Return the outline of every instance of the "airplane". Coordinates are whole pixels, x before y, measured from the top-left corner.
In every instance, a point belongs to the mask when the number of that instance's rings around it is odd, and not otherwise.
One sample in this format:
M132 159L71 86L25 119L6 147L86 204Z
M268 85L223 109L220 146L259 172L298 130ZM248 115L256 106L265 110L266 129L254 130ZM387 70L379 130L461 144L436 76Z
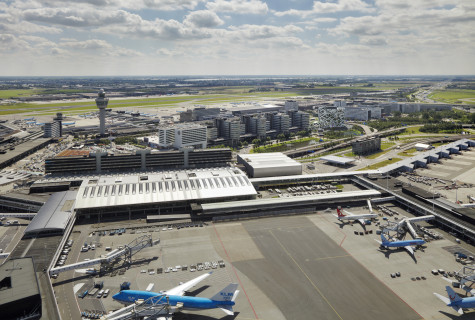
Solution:
M168 300L169 305L176 308L171 309L171 314L182 309L189 310L198 309L210 309L219 308L228 315L235 315L232 306L235 305L235 300L240 290L237 290L238 284L232 283L227 286L222 290L209 299L208 298L184 296L185 292L212 274L212 272L209 272L169 290L160 293L156 293L147 291L131 290L123 290L113 296L113 299L125 304L133 303L139 299L146 300L152 298L149 303L165 304ZM161 303L162 295L166 295L166 300L162 303Z
M352 213L345 210L342 210L340 206L337 209L337 211L338 215L334 215L338 218L338 220L346 221L344 220L352 221L357 220L364 226L368 222L364 219L372 219L377 217L377 214L364 214L356 215ZM347 214L343 214L343 213L343 212Z
M423 239L404 240L400 240L390 241L384 237L384 229L382 233L381 231L381 241L375 239L376 242L380 243L381 247L385 247L387 249L392 247L399 248L403 248L406 250L414 257L414 250L412 246L420 246L426 243Z
M437 293L434 293L434 295L444 302L447 306L451 307L460 314L463 314L463 308L475 308L475 297L462 298L456 293L454 291L450 286L446 286L446 290L448 295L448 298L441 295Z

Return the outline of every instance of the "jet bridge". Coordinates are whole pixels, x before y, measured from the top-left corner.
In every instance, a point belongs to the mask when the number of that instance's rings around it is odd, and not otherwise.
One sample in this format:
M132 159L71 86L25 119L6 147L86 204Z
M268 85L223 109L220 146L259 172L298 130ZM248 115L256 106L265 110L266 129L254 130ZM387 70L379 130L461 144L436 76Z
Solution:
M101 318L101 320L118 320L141 319L147 316L147 319L156 319L160 317L166 316L173 312L168 302L168 299L165 294L157 295L146 300L140 300L130 305L106 315Z
M158 244L160 240L152 241L152 237L148 235L144 235L135 239L127 245L125 245L123 249L117 249L111 252L104 256L94 259L87 261L83 261L63 266L52 268L49 272L50 276L56 274L67 271L88 268L95 265L100 265L100 272L106 272L112 269L116 265L121 262L125 264L126 263L130 263L133 255L145 248Z

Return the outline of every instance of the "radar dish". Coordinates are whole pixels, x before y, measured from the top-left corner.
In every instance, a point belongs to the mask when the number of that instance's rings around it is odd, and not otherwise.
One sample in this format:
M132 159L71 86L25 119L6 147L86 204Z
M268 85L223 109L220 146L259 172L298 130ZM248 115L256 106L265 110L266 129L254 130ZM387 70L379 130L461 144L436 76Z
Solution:
M104 89L100 89L99 94L98 92L98 96L104 98L105 97L105 93Z

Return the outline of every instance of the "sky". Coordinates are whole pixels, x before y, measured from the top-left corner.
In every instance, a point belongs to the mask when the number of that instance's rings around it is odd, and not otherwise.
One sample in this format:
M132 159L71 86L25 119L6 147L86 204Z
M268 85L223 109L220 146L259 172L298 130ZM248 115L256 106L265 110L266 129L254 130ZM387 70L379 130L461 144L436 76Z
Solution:
M0 5L0 76L71 76L200 75L470 75L475 74L475 0L216 0L210 1L188 0L1 0Z

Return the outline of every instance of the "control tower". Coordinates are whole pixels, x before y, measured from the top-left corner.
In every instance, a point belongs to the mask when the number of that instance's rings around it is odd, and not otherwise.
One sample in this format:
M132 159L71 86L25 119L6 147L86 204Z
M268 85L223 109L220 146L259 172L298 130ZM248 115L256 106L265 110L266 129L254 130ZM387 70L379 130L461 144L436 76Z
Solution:
M100 130L100 135L103 136L105 135L105 110L107 107L109 99L105 97L105 91L101 88L98 94L98 98L95 99L96 104L99 109Z

